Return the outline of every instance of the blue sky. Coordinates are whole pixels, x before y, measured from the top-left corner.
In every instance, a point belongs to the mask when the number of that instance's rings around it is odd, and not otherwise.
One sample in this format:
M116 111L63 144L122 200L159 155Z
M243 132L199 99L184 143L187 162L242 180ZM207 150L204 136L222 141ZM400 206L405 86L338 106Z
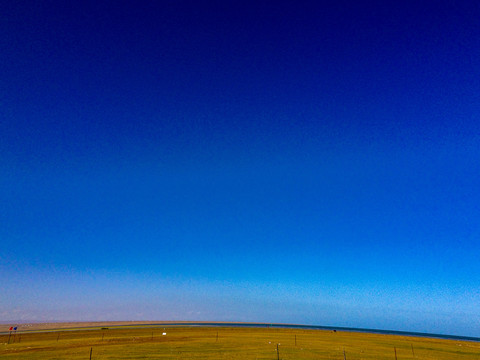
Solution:
M480 116L480 49L479 6L466 2L432 4L369 2L335 2L313 5L308 2L210 2L162 1L155 4L88 2L77 4L18 1L0 5L0 193L2 206L0 213L0 321L101 320L217 320L281 322L390 329L480 336L480 227Z

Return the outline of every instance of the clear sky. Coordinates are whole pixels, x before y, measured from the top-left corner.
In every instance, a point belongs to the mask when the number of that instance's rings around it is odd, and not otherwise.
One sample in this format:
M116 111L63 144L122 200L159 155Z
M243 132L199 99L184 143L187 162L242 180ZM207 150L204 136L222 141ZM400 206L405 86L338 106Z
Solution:
M388 329L480 336L480 6L472 1L333 1L329 2L275 1L171 1L152 2L56 1L2 1L0 11L0 321L99 320L188 320L280 322Z

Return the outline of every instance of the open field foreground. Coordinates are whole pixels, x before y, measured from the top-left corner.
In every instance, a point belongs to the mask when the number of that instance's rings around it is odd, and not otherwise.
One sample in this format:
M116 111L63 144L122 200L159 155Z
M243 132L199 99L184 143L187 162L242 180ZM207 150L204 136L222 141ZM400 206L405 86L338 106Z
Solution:
M424 359L446 360L457 359L480 359L480 343L475 342L389 335L319 330L306 330L275 328L196 327L171 326L119 326L112 328L101 327L86 329L28 332L16 333L14 343L12 334L8 345L8 335L1 335L0 359L40 359L44 360L63 359L90 359L90 350L92 360L111 359L269 359L297 360L308 359L344 359L344 349L346 359ZM277 355L277 343L279 351Z

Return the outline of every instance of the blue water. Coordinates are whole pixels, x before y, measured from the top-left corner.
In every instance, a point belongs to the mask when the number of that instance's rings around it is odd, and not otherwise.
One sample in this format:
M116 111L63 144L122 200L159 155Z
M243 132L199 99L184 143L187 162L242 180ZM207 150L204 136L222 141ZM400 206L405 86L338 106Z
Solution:
M395 335L409 336L448 339L452 340L473 341L480 342L480 337L474 337L453 335L424 333L418 332L413 332L389 330L359 328L341 327L310 325L286 324L251 323L217 323L213 322L209 323L205 322L187 322L185 323L160 323L150 324L148 325L165 326L206 326L229 327L250 327L273 328L288 328L301 329L320 330L343 331L354 332L373 333Z

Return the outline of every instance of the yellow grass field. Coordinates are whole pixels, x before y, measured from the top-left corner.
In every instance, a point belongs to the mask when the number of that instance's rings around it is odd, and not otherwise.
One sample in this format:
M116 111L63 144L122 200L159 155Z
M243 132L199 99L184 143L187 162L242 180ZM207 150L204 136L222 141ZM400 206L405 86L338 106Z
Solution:
M277 360L344 359L344 350L346 359L350 360L371 359L420 359L425 360L480 359L480 342L475 342L353 332L275 328L221 327L150 325L109 326L109 324L85 328L34 330L16 333L14 343L12 334L8 345L8 335L0 335L0 359L31 359L54 360L67 359L90 359L90 350L92 360L111 359L203 359L207 360L228 359L262 359ZM277 355L277 343L279 351Z

